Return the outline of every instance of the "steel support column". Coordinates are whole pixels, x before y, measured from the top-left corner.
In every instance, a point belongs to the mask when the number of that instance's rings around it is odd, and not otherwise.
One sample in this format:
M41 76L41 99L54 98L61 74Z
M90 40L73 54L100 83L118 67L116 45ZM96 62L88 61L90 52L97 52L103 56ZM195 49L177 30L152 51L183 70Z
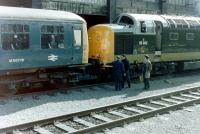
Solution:
M107 0L107 3L108 7L107 5L108 9L108 14L109 22L113 22L112 21L116 16L116 0Z
M39 8L40 10L41 6L41 0L32 0L32 8Z
M160 13L161 14L165 13L163 9L163 4L166 3L166 0L159 0L158 5L159 3L159 7Z

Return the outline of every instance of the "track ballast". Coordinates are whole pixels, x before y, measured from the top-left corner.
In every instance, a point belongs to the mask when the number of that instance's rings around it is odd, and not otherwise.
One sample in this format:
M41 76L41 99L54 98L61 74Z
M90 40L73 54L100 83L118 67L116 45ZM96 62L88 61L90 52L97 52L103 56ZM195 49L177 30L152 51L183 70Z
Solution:
M194 88L190 88L178 91L166 93L158 95L143 98L125 102L120 103L97 108L61 116L23 124L0 129L0 133L26 133L53 134L62 133L77 134L91 132L99 131L107 128L111 128L122 125L125 123L136 121L141 119L153 116L157 114L165 113L166 112L197 103L200 101L200 87L196 87Z

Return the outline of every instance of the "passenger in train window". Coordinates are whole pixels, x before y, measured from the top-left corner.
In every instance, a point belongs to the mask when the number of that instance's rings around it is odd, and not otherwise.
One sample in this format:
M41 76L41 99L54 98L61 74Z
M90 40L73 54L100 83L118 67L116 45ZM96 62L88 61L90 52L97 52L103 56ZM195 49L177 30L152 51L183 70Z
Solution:
M124 78L123 79L123 83L122 88L124 88L125 82L126 80L128 84L128 88L131 88L130 77L130 65L128 60L126 56L127 55L122 55L122 63L124 64L125 74Z
M48 44L50 49L58 48L58 46L55 39L55 35L51 35L51 38L49 44Z
M64 41L60 41L58 45L58 48L64 48Z
M11 45L12 50L17 50L21 49L21 47L19 43L21 42L19 40L21 39L17 37L19 36L16 34L14 34L13 43Z
M21 50L28 49L29 47L29 37L28 33L24 34L25 33L3 33L1 34L2 42L2 49L5 50Z
M150 89L150 82L149 84L150 74L152 69L152 65L150 59L148 55L145 55L143 67L142 73L143 72L144 85L144 89L147 89L145 90Z
M113 77L115 84L115 89L116 91L120 91L122 88L124 74L125 72L123 63L121 61L119 56L117 56L115 61L113 63Z
M58 48L64 48L65 47L64 44L64 36L62 35L58 35L56 38L56 42L58 42Z
M50 41L48 45L50 49L54 49L59 47L58 46L56 42L55 35L51 35L51 37Z
M64 48L64 26L59 26L47 25L43 25L41 28L41 45L42 49L51 49Z
M24 35L23 37L22 44L22 49L25 49L29 48L29 39L28 35Z

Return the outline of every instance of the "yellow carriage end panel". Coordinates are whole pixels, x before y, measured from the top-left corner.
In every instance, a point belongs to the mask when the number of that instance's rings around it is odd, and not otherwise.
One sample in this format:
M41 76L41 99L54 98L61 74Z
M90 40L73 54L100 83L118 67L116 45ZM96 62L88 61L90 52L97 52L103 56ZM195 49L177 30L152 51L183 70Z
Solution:
M88 53L89 49L88 38L87 30L87 26L85 25L83 25L83 52L82 63L85 64L83 63L88 63L88 57L89 51Z
M112 28L107 25L100 24L92 27L88 30L89 42L89 58L94 59L98 59L105 64L108 63L112 62L114 59L114 33L112 29Z

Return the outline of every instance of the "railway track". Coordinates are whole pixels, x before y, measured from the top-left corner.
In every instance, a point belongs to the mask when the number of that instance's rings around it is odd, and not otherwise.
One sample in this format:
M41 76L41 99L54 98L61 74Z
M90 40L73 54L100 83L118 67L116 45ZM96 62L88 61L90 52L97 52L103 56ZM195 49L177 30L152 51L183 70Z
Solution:
M15 126L11 126L6 128L0 128L0 133L29 134L57 134L61 133L74 134L80 134L92 132L100 131L107 128L114 128L112 127L123 125L124 123L128 123L159 114L163 113L200 102L200 87L191 88L185 89L179 91L166 93L158 95L143 98L135 100L120 103L97 108L75 113L57 117L46 119L28 123Z

